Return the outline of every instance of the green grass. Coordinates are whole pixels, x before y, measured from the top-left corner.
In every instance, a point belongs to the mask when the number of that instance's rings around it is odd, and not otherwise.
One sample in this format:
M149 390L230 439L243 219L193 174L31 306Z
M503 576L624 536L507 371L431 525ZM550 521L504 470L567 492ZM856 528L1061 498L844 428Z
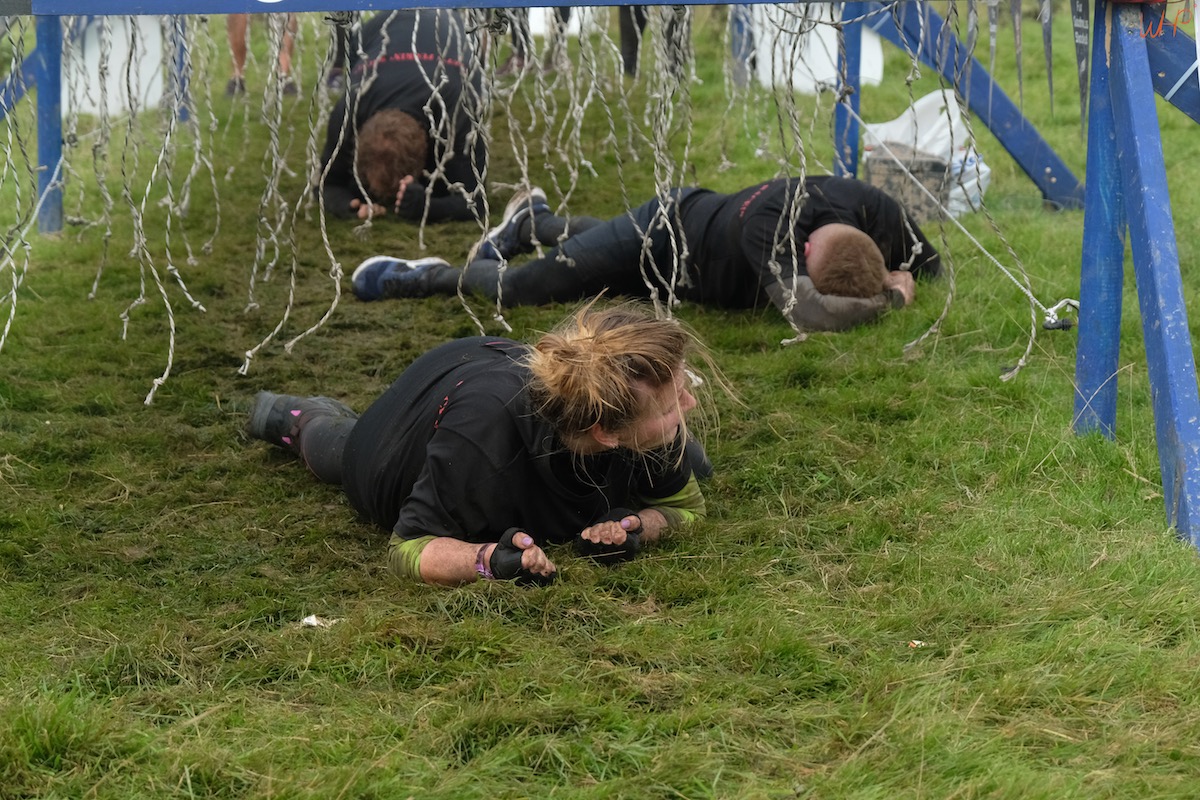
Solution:
M0 364L0 798L1012 797L1191 797L1200 760L1200 568L1193 548L1166 530L1144 353L1132 278L1125 293L1116 442L1071 433L1075 332L1040 333L1028 365L1012 382L998 379L1024 352L1030 322L1025 298L950 225L944 245L957 271L957 293L940 334L907 357L902 348L938 318L948 286L922 285L915 306L867 328L779 347L790 331L775 311L733 312L684 306L677 312L709 345L742 404L715 393L706 437L718 473L707 486L711 518L631 564L604 570L555 549L563 580L545 590L481 583L454 591L396 584L384 570L382 534L357 522L337 489L317 484L292 458L244 438L241 424L257 389L330 394L362 408L420 351L476 329L457 299L360 304L344 296L329 321L287 353L282 343L317 321L332 303L331 264L313 216L297 225L271 278L254 286L258 308L247 309L269 133L256 108L214 97L212 145L222 224L210 255L198 248L214 224L210 180L198 179L185 231L198 263L187 265L178 219L167 242L155 195L147 204L150 261L167 283L176 334L148 270L147 303L131 309L125 338L121 315L141 290L127 213L116 213L106 255L102 226L31 239L31 259ZM1038 194L990 136L976 131L995 178L987 197L999 234L979 214L962 222L995 254L1011 241L1043 303L1078 294L1082 212L1045 213ZM732 190L774 173L776 163L753 153L774 115L768 95L730 108L717 65L719 19L702 11L696 30L703 83L691 86L692 166L700 184ZM1077 175L1085 162L1065 15L1056 31L1056 106L1050 114L1037 26L1025 29L1025 111ZM579 143L598 174L580 173L572 212L618 213L623 193L602 107L591 107ZM1164 105L1159 108L1177 222L1197 217L1195 125ZM346 223L329 223L330 249L345 269L376 251L416 252L417 230L383 221L360 240ZM863 116L889 120L908 104L904 58L890 54L885 86L863 90ZM307 100L284 116L289 165L280 190L292 204L303 195ZM534 112L520 102L495 109L494 183L518 179L504 125ZM461 259L480 229L468 223L426 228L427 252ZM535 337L569 309L505 309L515 337ZM625 190L635 202L652 192L652 166L620 150ZM829 98L801 139L811 159L829 158ZM540 153L539 130L528 135L534 179L570 181L567 166ZM140 193L153 164L160 121L146 116L134 187ZM295 303L278 336L239 374L243 359L285 316L291 260L296 259ZM167 246L204 312L193 309L164 274ZM1000 40L999 82L1016 95L1011 38ZM81 217L100 215L90 163L82 180ZM121 142L114 136L109 159L119 209ZM340 620L326 630L299 627L306 614ZM501 332L484 302L470 301L491 334ZM142 402L172 356L170 375L148 406ZM646 96L639 84L629 100L639 127ZM1185 293L1194 309L1199 282L1184 269ZM192 158L181 134L175 181ZM1180 238L1183 264L1195 261L1195 242ZM87 299L100 263L106 263L95 299ZM914 94L937 87L927 69ZM718 173L724 147L735 168Z

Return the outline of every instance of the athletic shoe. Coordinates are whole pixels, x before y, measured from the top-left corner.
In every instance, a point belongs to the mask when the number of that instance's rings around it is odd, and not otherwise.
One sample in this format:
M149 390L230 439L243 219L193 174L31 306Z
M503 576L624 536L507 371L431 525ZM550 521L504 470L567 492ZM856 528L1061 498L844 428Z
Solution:
M468 258L468 264L478 260L486 260L499 261L531 249L531 244L520 239L520 232L523 221L531 214L546 213L550 210L545 192L539 186L520 190L512 197L506 206L500 223L491 229L480 242L475 245Z
M374 256L363 261L354 271L351 278L352 291L359 300L372 301L385 297L409 297L422 295L420 280L433 266L450 266L444 259L433 257L416 260L406 260L383 256Z
M282 84L282 94L285 96L292 97L297 96L299 92L298 85L294 79L288 76L283 76L281 80Z
M284 447L295 449L302 417L306 415L319 414L357 418L357 414L345 404L328 397L314 397L304 398L261 391L256 396L255 403L245 427L246 433L253 438Z
M225 89L225 95L231 97L237 95L242 95L246 93L246 87L244 78L240 77L232 77L228 82Z
M292 396L280 395L261 390L256 396L255 403L245 427L246 432L250 437L274 444L291 444L287 439L291 426L291 421L288 414L288 406L296 407L302 398Z

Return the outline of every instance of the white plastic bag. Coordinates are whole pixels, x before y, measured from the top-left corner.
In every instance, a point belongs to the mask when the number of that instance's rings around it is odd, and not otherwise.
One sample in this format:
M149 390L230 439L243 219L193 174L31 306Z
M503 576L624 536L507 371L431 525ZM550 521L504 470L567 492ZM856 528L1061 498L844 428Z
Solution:
M864 156L868 158L887 158L886 151L875 152L882 143L895 143L941 160L949 169L948 190L944 203L951 217L980 209L983 196L990 182L990 169L972 145L957 102L951 90L934 91L919 99L897 119L882 123L866 124L863 139Z

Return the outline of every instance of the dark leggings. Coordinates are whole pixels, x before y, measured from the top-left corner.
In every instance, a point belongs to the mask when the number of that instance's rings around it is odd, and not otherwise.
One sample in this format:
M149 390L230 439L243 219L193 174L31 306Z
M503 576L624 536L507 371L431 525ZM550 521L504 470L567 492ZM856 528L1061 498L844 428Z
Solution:
M343 474L343 456L348 438L357 420L357 416L349 416L324 409L316 409L302 414L299 424L299 432L292 446L313 474L323 482L341 486Z
M649 12L647 6L631 5L618 7L618 14L620 37L620 47L623 69L626 75L633 76L637 74L640 46L646 26ZM666 66L677 79L683 78L682 68L685 63L685 53L687 28L685 22L671 11L666 17L663 30L664 43L667 60Z
M637 71L639 50L642 37L647 23L648 11L645 6L635 5L619 6L618 12L620 39L620 48L624 73L630 76L636 75Z
M554 242L566 231L570 237L541 257L519 266L510 266L499 279L499 261L475 260L462 271L451 268L433 269L430 275L430 294L456 294L462 276L464 289L494 299L501 293L503 302L510 305L535 305L584 299L607 289L610 296L650 297L643 271L659 291L665 291L674 273L681 242L674 207L693 189L672 189L670 195L672 208L668 212L673 224L665 225L659 214L663 204L656 198L625 214L603 222L594 218L578 217L567 220L548 213L535 215L534 231L540 242Z

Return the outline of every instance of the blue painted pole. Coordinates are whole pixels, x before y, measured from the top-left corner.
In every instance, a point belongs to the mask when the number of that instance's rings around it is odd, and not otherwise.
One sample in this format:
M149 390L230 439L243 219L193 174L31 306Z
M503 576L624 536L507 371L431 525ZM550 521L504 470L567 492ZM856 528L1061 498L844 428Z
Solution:
M62 52L62 30L60 18L56 16L38 16L36 20L37 47L32 61L37 89L38 191L38 198L44 198L38 217L38 228L41 233L55 233L62 230L63 210L61 184L53 179L62 155L61 72Z
M1126 218L1118 165L1115 122L1110 91L1111 72L1106 53L1109 27L1107 17L1111 6L1104 0L1097 0L1093 27L1088 129L1087 171L1081 268L1080 300L1073 428L1079 434L1096 431L1111 439L1115 434L1120 327L1121 323Z
M1131 247L1137 283L1167 521L1181 535L1200 547L1200 518L1194 517L1200 501L1200 396L1183 291L1178 250L1172 216L1152 78L1142 26L1142 6L1114 6L1112 13L1110 86L1116 132L1117 153L1125 192Z
M838 75L841 100L835 109L835 147L834 174L845 177L856 177L858 164L858 140L859 134L857 118L861 105L861 81L862 23L855 21L843 25L840 30L839 65ZM854 19L865 13L865 3L851 2L842 5L842 19ZM853 113L846 109L846 104Z

